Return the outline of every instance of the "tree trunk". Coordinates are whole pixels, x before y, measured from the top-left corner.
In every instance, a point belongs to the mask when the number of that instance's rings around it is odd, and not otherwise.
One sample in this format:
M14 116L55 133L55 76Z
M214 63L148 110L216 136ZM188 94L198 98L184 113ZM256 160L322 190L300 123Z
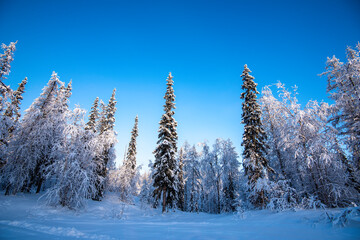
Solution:
M163 192L163 202L162 206L163 204L162 212L164 213L166 210L166 189L167 191L166 187L164 187Z
M36 193L39 193L40 192L43 180L41 177L38 182L37 187Z

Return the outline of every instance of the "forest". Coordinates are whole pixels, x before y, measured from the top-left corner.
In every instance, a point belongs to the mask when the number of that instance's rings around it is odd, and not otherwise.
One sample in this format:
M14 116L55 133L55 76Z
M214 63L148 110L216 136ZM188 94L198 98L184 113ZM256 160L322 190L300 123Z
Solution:
M360 42L355 48L347 47L346 52L346 61L342 62L334 56L327 59L326 70L322 75L327 79L327 90L330 102L309 101L304 107L299 104L296 87L288 88L281 82L265 87L259 92L249 67L245 64L242 75L242 92L238 94L243 107L233 111L242 111L242 123L245 131L238 134L242 141L242 153L237 153L231 140L218 139L211 145L207 142L178 146L178 123L175 119L175 106L174 81L170 72L167 78L164 107L164 113L160 117L157 146L154 150L154 162L149 163L149 171L141 172L137 162L137 151L138 123L140 119L136 116L128 147L121 166L115 167L117 134L114 129L116 110L116 88L107 102L96 98L88 114L81 107L70 108L70 100L72 93L72 81L66 84L61 81L58 74L54 72L40 94L22 114L20 108L27 82L32 80L26 78L19 83L17 89L12 89L7 81L17 42L13 42L8 45L2 44L3 52L0 56L0 185L4 195L14 195L18 193L40 194L50 206L61 206L76 211L87 207L87 200L102 201L106 194L113 193L125 204L134 204L137 200L146 208L161 208L163 212L181 211L190 212L203 212L216 214L232 212L242 212L253 209L267 209L279 211L291 209L333 208L359 206L360 199Z

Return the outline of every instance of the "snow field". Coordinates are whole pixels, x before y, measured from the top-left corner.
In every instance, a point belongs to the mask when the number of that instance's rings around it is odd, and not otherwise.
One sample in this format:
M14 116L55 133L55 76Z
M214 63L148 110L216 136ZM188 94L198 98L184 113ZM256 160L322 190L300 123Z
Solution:
M46 206L43 198L39 199L38 195L20 194L16 196L5 196L1 193L0 198L0 239L120 239L270 239L324 239L328 240L335 239L360 239L360 215L354 215L348 221L345 227L332 224L326 215L334 216L340 213L341 209L327 210L327 215L324 210L305 210L278 212L278 213L265 210L259 211L251 211L235 214L217 214L173 212L162 214L160 209L141 208L138 203L134 205L126 205L120 202L116 195L109 195L101 202L89 201L86 209L76 212L63 208L55 208Z

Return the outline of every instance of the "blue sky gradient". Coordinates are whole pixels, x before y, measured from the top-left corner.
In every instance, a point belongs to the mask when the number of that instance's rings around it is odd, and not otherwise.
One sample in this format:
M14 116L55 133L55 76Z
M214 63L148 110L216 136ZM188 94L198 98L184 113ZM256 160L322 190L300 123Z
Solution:
M118 163L122 162L124 150L128 143L135 116L139 114L138 162L146 167L156 145L158 124L163 111L167 72L173 72L177 107L175 117L178 122L179 146L186 140L192 143L208 140L211 145L217 137L232 139L239 153L242 136L240 95L242 82L240 77L244 64L248 64L260 91L263 86L275 83L279 80L290 87L296 84L299 88L299 102L305 104L310 99L328 101L326 91L326 79L317 75L324 71L326 57L334 55L344 61L346 46L355 46L360 39L360 1L355 1L195 1L30 1L0 0L0 42L4 43L19 40L9 79L5 81L14 88L27 75L28 81L21 110L27 109L49 79L53 70L58 73L62 81L73 80L73 94L71 98L71 106L78 104L89 111L94 100L97 96L107 102L110 97L113 88L117 88L117 100L116 127L119 142L117 146Z

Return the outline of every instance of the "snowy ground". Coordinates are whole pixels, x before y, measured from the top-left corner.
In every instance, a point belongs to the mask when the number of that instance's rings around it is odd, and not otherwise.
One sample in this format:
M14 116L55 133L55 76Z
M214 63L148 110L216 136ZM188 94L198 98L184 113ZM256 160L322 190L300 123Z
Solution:
M44 206L42 199L38 200L38 196L32 195L5 196L0 191L0 239L111 239L269 239L324 239L328 240L335 239L360 239L360 218L355 216L349 221L345 227L335 226L329 222L327 216L323 210L312 210L290 211L277 213L266 211L253 211L242 214L224 214L220 215L174 212L163 214L157 210L151 209L144 210L137 206L122 205L115 196L109 196L102 202L89 201L87 210L76 213L69 210ZM331 210L328 214L335 215L341 210Z

